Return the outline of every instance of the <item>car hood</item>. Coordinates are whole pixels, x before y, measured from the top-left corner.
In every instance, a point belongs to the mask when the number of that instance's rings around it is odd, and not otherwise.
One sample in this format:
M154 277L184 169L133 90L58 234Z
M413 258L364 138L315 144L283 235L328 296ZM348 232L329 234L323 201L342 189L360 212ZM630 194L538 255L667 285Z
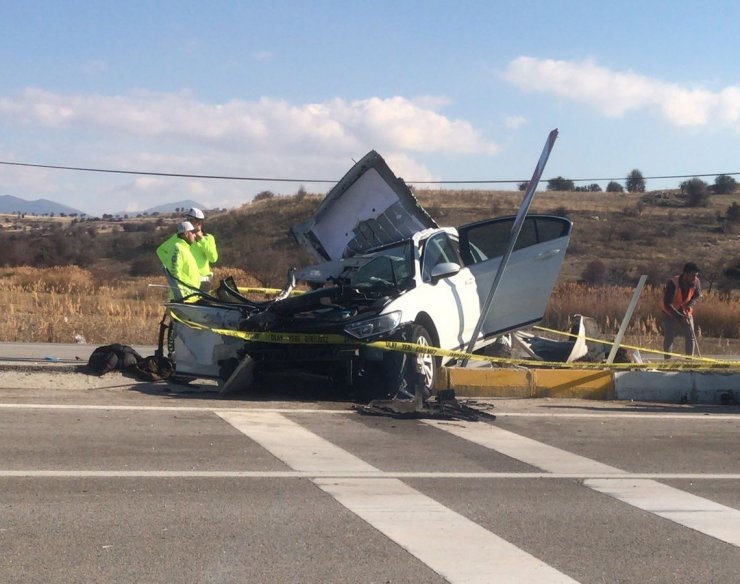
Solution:
M330 261L355 256L375 247L405 239L417 232L437 225L422 207L403 180L395 176L381 156L376 151L370 151L348 171L346 175L332 188L309 220L293 227L291 231L297 242L306 249L319 261Z

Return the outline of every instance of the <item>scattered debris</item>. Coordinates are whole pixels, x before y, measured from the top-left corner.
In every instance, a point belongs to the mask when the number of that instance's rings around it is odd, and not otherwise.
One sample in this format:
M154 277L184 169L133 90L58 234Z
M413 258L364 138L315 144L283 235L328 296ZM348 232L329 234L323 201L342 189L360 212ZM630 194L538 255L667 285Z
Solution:
M495 415L481 409L471 407L467 404L477 402L461 402L456 399L454 390L442 390L433 399L425 401L419 406L414 399L373 400L366 405L355 405L354 409L362 415L379 416L387 416L399 419L433 419L479 421L483 418L489 420L495 420Z
M168 378L172 375L174 368L172 362L166 357L151 356L144 358L130 346L115 343L96 348L92 353L87 364L88 370L97 375L101 376L112 371L117 370L133 375L137 379L147 381L155 381Z

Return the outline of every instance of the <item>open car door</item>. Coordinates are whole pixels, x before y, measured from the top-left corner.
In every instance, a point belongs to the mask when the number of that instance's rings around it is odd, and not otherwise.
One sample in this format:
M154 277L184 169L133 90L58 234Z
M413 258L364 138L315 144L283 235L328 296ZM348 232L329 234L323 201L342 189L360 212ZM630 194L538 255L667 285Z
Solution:
M526 217L507 267L505 276L500 283L487 316L482 325L478 341L536 323L542 319L566 253L572 230L572 222L567 218L543 215L531 215ZM463 261L475 277L481 309L486 299L485 294L490 290L508 244L515 217L503 217L469 224L458 228L460 239L460 250Z

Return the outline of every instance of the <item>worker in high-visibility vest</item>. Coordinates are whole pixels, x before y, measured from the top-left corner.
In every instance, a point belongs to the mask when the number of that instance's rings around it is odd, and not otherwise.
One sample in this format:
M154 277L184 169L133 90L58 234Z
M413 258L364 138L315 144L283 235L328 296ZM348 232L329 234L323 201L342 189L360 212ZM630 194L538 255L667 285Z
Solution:
M206 233L203 227L205 216L202 210L197 208L192 208L187 211L185 218L195 227L195 241L191 247L191 251L197 263L201 278L201 290L208 292L210 288L210 284L213 274L210 265L218 260L218 254L215 239L212 233Z
M700 281L698 277L699 269L694 262L685 263L682 273L675 275L666 282L660 306L663 314L663 323L664 341L663 346L665 359L669 359L674 338L677 333L683 335L685 340L685 354L693 355L695 347L695 333L693 319L693 306L701 296L701 290Z
M180 282L170 282L170 300L180 300L196 293L200 289L201 278L197 263L191 251L196 237L196 229L192 223L185 221L178 225L177 232L160 245L156 251L158 257L171 276L175 278Z

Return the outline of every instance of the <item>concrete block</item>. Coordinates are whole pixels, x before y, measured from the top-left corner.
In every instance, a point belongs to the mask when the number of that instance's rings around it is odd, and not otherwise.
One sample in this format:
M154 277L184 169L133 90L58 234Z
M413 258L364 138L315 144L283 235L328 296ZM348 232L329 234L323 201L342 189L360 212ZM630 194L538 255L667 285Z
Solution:
M460 397L493 397L528 398L533 396L532 377L530 370L520 369L491 369L477 368L473 369L459 368L447 368L447 387L455 390L455 394Z
M740 373L722 372L711 371L713 372L693 372L694 390L693 398L697 403L726 404L735 404L740 403Z
M614 374L615 393L616 399L676 403L691 401L691 396L694 386L693 373L688 371L621 371Z
M577 370L535 369L534 374L535 397L598 399L602 400L614 398L614 385L612 372L608 370L582 369Z

